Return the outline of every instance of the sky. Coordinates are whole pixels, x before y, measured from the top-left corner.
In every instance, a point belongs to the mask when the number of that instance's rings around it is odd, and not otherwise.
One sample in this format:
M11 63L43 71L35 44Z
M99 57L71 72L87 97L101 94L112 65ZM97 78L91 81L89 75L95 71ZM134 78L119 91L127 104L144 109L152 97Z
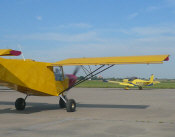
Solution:
M104 77L121 77L121 78L134 76L148 78L153 74L158 78L166 78L175 79L175 0L0 0L0 49L8 48L17 50L22 49L25 58L30 58L39 61L54 62L69 58L88 57L128 56L143 55L151 55L170 54L170 61L163 63L165 64L139 65L118 65L100 75ZM74 68L70 67L65 67L65 73L72 73ZM78 74L82 75L83 71Z

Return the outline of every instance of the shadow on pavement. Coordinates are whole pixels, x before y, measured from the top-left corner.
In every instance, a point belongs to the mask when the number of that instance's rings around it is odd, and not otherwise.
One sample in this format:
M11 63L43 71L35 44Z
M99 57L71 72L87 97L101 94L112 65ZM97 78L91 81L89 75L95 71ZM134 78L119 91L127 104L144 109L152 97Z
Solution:
M30 114L39 112L43 111L56 110L62 110L59 106L59 104L53 104L43 103L27 102L27 104L25 110L21 111L17 111L15 108L15 107L12 108L0 109L0 114L9 113L26 114ZM77 108L107 108L105 109L109 108L118 109L116 108L125 109L145 109L150 106L148 105L123 105L107 104L85 104L77 103ZM12 105L14 106L14 102L2 101L0 101L0 105Z
M148 105L122 105L108 104L77 104L77 107L81 107L84 108L82 107L89 108L115 108L130 109L146 109L146 108L150 106Z
M15 102L0 101L0 105L13 105L13 108L1 109L0 110L0 114L7 113L11 113L24 114L28 114L35 113L43 111L56 110L61 110L61 107L60 109L59 104L54 104L42 103L38 103L30 102L32 103L28 102L27 101L26 106L25 110L21 111L18 111L16 110L14 104L15 106Z

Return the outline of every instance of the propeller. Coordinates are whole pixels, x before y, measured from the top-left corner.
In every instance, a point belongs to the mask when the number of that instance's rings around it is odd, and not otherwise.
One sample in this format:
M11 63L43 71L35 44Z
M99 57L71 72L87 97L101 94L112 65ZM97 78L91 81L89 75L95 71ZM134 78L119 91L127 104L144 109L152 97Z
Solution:
M80 66L76 66L75 70L73 71L73 75L75 75L79 72L80 68Z
M76 66L72 74L66 74L66 75L69 79L69 87L73 86L76 82L77 78L76 74L79 72L80 68L80 66Z

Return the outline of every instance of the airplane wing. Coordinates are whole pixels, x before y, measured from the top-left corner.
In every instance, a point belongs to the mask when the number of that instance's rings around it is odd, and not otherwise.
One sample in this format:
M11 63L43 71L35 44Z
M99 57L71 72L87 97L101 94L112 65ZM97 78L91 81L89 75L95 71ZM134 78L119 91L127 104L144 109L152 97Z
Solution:
M135 86L131 84L126 82L121 82L113 81L109 81L107 82L114 83L115 83L126 86Z
M0 56L19 56L21 53L21 51L14 50L10 49L0 49Z
M158 81L153 81L153 84L157 84L161 82Z
M113 81L109 81L107 82L119 84L122 82Z
M122 82L118 84L125 86L129 86L132 87L130 86L135 87L133 86L135 85L131 84L124 82Z
M160 64L164 62L162 61L168 61L169 59L169 55L147 55L143 56L129 56L113 57L104 57L88 58L73 58L67 59L53 63L52 62L51 66L67 66L84 65L100 65L117 64Z

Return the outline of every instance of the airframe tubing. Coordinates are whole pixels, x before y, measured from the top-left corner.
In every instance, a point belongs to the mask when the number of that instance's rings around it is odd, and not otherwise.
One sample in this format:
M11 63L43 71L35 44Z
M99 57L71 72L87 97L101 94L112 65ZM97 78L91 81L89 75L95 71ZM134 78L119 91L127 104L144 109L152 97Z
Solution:
M79 81L74 84L73 87L80 84L81 83L95 76L96 75L97 75L102 72L108 69L113 66L115 65L110 65L110 66L94 74L93 73L95 72L90 73L91 77L84 78L82 81ZM103 68L105 66L104 64ZM96 69L95 71L97 71ZM91 76L91 74L92 74L92 75Z
M93 73L97 71L106 65L103 65L98 68L86 76L85 76L85 78L81 80L80 80L73 85L61 92L60 95L66 91L78 85L87 80L90 78L94 77L95 75L97 75L102 72L114 66L114 64L109 66L110 66L94 74ZM87 77L91 75L91 77ZM92 73L93 75L91 75Z

